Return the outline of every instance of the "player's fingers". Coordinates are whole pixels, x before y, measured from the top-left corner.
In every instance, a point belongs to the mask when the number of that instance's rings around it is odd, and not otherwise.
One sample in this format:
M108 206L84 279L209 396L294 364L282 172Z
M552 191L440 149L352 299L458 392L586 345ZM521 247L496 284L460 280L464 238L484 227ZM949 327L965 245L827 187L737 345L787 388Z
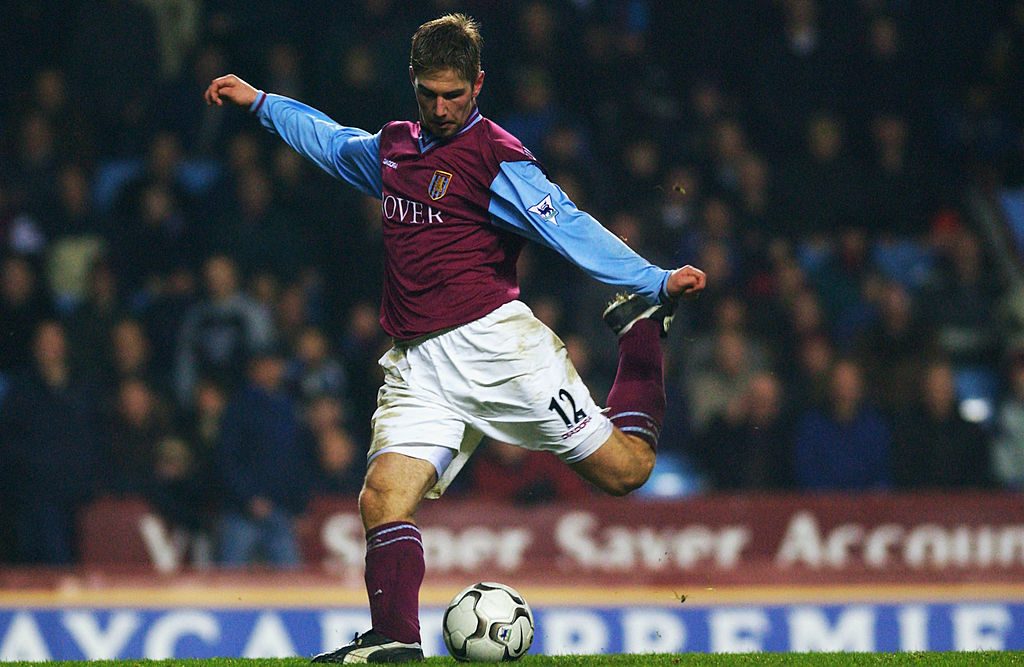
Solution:
M222 83L220 79L215 79L209 85L205 93L205 97L208 104L213 104L222 105L221 93Z
M238 79L235 75L224 75L213 80L208 88L210 99L214 103L218 105L223 105L223 97L230 97L232 90L236 87Z
M689 277L692 278L693 285L698 289L702 289L706 283L706 274L701 270L688 265L683 269Z

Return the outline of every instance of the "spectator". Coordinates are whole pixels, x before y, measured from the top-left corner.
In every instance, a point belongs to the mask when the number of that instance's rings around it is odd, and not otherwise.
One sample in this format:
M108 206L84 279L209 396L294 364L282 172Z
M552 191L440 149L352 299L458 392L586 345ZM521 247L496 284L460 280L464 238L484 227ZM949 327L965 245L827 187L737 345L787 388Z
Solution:
M914 238L922 235L927 225L927 214L931 185L927 176L910 149L909 127L906 118L900 115L880 114L873 119L871 125L872 144L874 151L869 177L870 205L867 221L871 229L881 234Z
M723 491L784 489L792 486L792 423L785 411L782 385L775 376L767 373L757 373L751 377L744 393L726 406L725 410L714 417L706 431L694 442L693 455L710 477L714 489Z
M379 325L377 307L370 302L360 302L351 308L345 320L346 326L339 349L344 366L348 370L351 381L351 388L349 394L352 417L350 422L353 426L355 434L360 441L368 441L370 433L367 427L376 405L376 397L381 372L377 362L385 350L386 340Z
M543 144L543 139L556 125L560 121L562 114L560 106L553 97L552 84L548 71L540 67L525 67L520 70L514 87L515 95L514 103L501 124L511 133L520 138L526 148L532 151L539 151Z
M73 106L65 72L57 67L45 66L33 74L31 97L26 107L18 115L38 114L51 124L55 131L56 140L62 151L62 160L72 156L75 160L90 158L94 154L96 137L88 114L84 108ZM52 30L52 24L47 28Z
M72 374L68 361L66 339L63 327L57 321L45 320L37 325L32 343L32 366L15 380L0 408L0 446L4 449L3 466L6 470L9 496L13 503L14 551L17 562L27 564L69 565L75 562L75 514L96 490L100 441L100 427L95 390Z
M991 318L996 306L997 285L986 265L986 257L980 240L976 234L966 229L960 229L942 250L942 260L938 274L922 295L923 310L928 323L935 329L940 350L954 365L994 365L998 355L998 342Z
M37 218L51 210L52 193L57 190L59 152L55 128L49 119L39 112L31 112L22 118L18 136L17 152L13 157L12 163L15 167L13 174L14 195L28 213ZM40 247L45 241L44 225L36 224L35 231L42 237L36 242Z
M196 275L188 266L179 265L170 271L162 280L152 285L139 305L138 314L152 348L151 365L155 376L160 378L160 382L170 385L176 360L176 353L179 340L179 331L189 312L196 303Z
M355 496L361 490L365 469L363 453L346 429L338 424L314 434L317 453L317 477L316 488L322 493Z
M997 420L998 431L993 450L993 469L996 480L1007 489L1024 489L1024 357L1017 356L1010 362L1008 390L1000 405Z
M991 439L987 431L979 424L966 421L960 414L953 369L945 360L929 364L921 377L919 399L907 406L896 421L893 455L893 467L896 486L905 489L940 489L983 488L991 486Z
M238 385L244 373L246 359L255 350L270 345L274 336L270 314L240 290L235 262L227 256L217 255L207 260L204 266L206 293L205 299L191 307L186 314L179 335L175 381L179 402L187 405L196 381L201 377L212 377L230 389Z
M835 107L839 93L844 87L838 84L835 54L831 51L836 45L835 35L827 31L835 26L822 23L820 3L815 0L787 0L779 4L783 12L781 26L767 25L760 33L767 36L767 43L755 52L757 60L749 65L756 70L755 87L750 97L762 136L771 140L772 149L778 150L799 142L800 132L809 115L820 109Z
M235 192L237 206L230 209L208 233L212 250L216 252L229 253L235 258L244 273L251 274L268 272L280 281L297 274L303 263L302 231L305 224L287 210L283 210L273 199L274 190L268 174L260 168L249 165L236 175Z
M68 335L71 358L77 369L86 376L94 380L106 380L110 374L111 330L118 319L124 316L124 305L121 301L117 276L105 258L99 256L92 264L88 273L84 298L67 318Z
M767 242L767 233L778 234L778 222L771 207L771 174L768 162L760 155L749 152L743 155L738 164L737 179L737 203L739 226L744 232L743 246L748 255L761 254Z
M228 400L227 394L223 386L208 378L203 378L196 384L192 400L181 417L177 431L185 435L185 439L189 446L191 457L191 469L211 498L219 495L219 483L215 466L215 454L220 438L223 416Z
M860 62L861 80L857 85L858 93L864 96L865 104L856 105L861 110L877 110L887 113L900 113L913 110L921 100L915 98L921 91L914 83L914 74L912 66L907 57L899 24L892 16L879 15L872 18L866 28L865 51Z
M97 235L109 232L101 218L94 209L90 187L90 177L84 164L72 162L62 167L58 175L57 200L50 214L46 230L48 238L53 241L67 237L74 238L78 237L93 238Z
M836 243L828 251L823 259L809 274L819 298L825 321L832 322L832 334L840 345L847 346L853 334L866 319L868 308L862 293L864 286L870 284L868 260L868 237L862 229L854 227L835 231Z
M748 141L745 130L738 120L734 118L723 118L717 122L712 132L711 155L712 164L711 168L713 184L732 195L738 194L741 168L744 160L749 153Z
M666 248L682 248L682 237L696 226L699 218L702 182L699 170L694 165L674 165L667 170L661 184L657 189L657 198L652 206L652 210L645 218L651 221L653 241Z
M295 390L295 395L305 403L318 396L325 395L341 398L345 396L348 388L346 370L331 353L328 340L324 332L319 327L306 327L299 338L295 350L295 357L288 370L289 379Z
M144 184L138 191L122 223L122 228L116 238L116 251L119 273L129 291L144 289L170 272L174 267L193 264L198 254L196 237L199 233L190 222L180 199L180 194L163 182L155 181Z
M205 553L197 553L196 545L203 545L199 550L208 549L209 515L211 498L202 473L198 469L192 452L185 440L172 435L160 439L157 443L151 476L146 497L160 515L174 528L184 530L192 537L195 565L204 565L209 556Z
M301 335L310 323L309 306L306 293L302 285L297 281L286 286L276 294L271 308L276 332L280 341L291 347L297 347Z
M305 411L305 423L314 442L317 455L316 487L320 493L354 495L361 489L366 468L365 461L366 446L360 446L345 425L345 406L338 396L327 393L310 398Z
M864 227L865 185L860 170L855 166L847 152L844 126L840 118L830 114L818 114L808 121L806 129L807 153L788 164L779 175L774 203L786 225L784 232L789 238L797 239L812 235L823 235L842 227Z
M52 303L36 269L27 257L15 255L5 258L0 267L0 319L3 329L3 343L0 347L0 372L10 372L23 369L32 356L30 351L39 323L54 315Z
M821 333L801 338L795 350L795 364L787 367L788 374L787 385L790 390L790 401L793 405L806 406L822 406L826 404L829 391L831 370L836 360L836 352L834 346L827 336Z
M388 114L400 104L383 80L375 59L377 50L366 43L356 40L348 39L333 48L342 44L348 50L331 63L331 68L341 66L337 76L325 77L319 83L324 87L325 108L338 112L338 118L344 117L354 127L379 128L390 118ZM372 105L354 103L358 99L370 99L378 101ZM206 82L213 79L209 77Z
M919 382L924 370L926 356L937 351L930 333L924 325L907 290L897 283L889 283L883 286L877 305L877 318L854 340L854 350L864 369L869 385L875 388L875 399L881 408L892 414L915 402L919 392Z
M138 378L143 380L158 392L163 393L166 388L160 384L151 367L151 345L141 324L137 319L125 318L117 322L110 331L111 360L109 364L116 379Z
M860 490L888 488L892 485L893 477L891 465L891 428L880 413L866 402L862 369L849 359L836 362L830 374L829 400L827 406L809 408L798 418L794 440L795 474L797 485L802 490Z
M544 452L536 452L494 441L487 441L472 463L468 483L473 498L522 505L533 505L555 501L568 502L583 500L591 493L586 483L552 455Z
M159 443L171 433L172 423L170 411L145 381L139 378L128 377L119 382L109 426L109 447L104 468L107 474L106 489L118 495L148 495L155 480L154 473Z
M296 406L283 387L285 360L280 350L266 348L256 352L249 364L249 383L232 397L224 412L215 460L223 491L219 527L219 563L234 567L262 560L273 566L285 568L298 567L300 560L294 525L295 516L304 510L313 481L315 454L306 433L302 430Z
M715 334L715 348L712 367L695 375L689 384L687 392L690 400L692 428L696 431L702 431L707 428L714 416L723 412L731 402L739 398L745 390L755 369L751 364L750 353L750 341L742 332L733 330L726 330Z
M337 218L330 213L336 208L332 188L325 188L319 170L309 169L309 164L303 157L286 145L279 145L272 154L273 172L271 176L275 190L274 198L280 208L290 212L304 221L302 243L307 244L326 243L332 231L331 227L337 225ZM305 246L302 255L308 258L314 257L319 261L318 252ZM203 107L223 111L221 107ZM329 247L322 250L329 251Z
M90 186L85 170L81 165L71 164L60 171L59 178L58 202L50 220L47 235L50 240L47 250L47 277L49 286L60 309L65 312L78 306L86 296L86 287L89 283L89 274L95 262L107 252L107 243L103 236L103 224L92 210Z
M226 141L227 132L237 130L237 122L220 107L197 106L188 103L190 96L196 89L200 89L220 72L230 70L224 51L219 45L207 43L198 46L185 71L172 79L164 82L154 110L156 123L181 138L186 149L191 155L204 156L212 154L216 148L221 148Z
M693 376L707 371L714 367L718 337L721 332L734 331L741 332L748 342L747 348L752 366L759 369L769 367L771 358L768 350L763 340L751 331L748 320L749 316L747 302L735 293L725 293L716 302L712 316L702 325L712 327L707 332L698 334L687 342L684 353L686 365L683 374ZM674 358L671 350L666 350L669 359Z

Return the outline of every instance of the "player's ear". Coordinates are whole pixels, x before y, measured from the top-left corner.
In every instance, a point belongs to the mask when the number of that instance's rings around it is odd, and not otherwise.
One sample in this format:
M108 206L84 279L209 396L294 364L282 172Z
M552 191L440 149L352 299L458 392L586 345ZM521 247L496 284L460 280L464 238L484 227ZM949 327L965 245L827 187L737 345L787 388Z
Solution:
M472 96L475 99L479 94L482 88L485 76L485 73L482 69L478 74L476 80L473 85L473 89Z

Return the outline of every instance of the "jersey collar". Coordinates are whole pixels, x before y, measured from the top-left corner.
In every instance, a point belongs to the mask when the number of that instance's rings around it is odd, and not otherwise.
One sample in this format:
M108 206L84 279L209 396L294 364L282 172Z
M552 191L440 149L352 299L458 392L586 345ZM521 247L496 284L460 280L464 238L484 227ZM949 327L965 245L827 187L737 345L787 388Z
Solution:
M478 107L475 107L468 118L462 129L457 133L448 139L444 140L432 135L420 122L420 135L418 140L420 152L422 153L440 144L453 139L468 131L472 127L482 119Z

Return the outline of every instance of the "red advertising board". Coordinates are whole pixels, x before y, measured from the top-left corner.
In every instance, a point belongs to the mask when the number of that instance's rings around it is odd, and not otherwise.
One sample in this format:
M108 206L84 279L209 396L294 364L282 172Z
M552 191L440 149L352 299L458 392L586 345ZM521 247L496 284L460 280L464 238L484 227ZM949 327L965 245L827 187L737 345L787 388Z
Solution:
M513 578L519 582L571 584L577 582L640 585L701 585L817 583L934 583L1024 581L1024 496L1017 494L972 494L771 495L708 496L676 502L602 498L575 505L557 504L521 507L451 499L426 502L417 518L423 532L429 577L465 580ZM86 565L120 568L132 565L170 573L187 566L190 550L187 538L170 530L139 501L100 501L83 515L82 552ZM316 498L298 524L303 551L309 569L345 576L361 572L364 548L361 525L353 498Z

